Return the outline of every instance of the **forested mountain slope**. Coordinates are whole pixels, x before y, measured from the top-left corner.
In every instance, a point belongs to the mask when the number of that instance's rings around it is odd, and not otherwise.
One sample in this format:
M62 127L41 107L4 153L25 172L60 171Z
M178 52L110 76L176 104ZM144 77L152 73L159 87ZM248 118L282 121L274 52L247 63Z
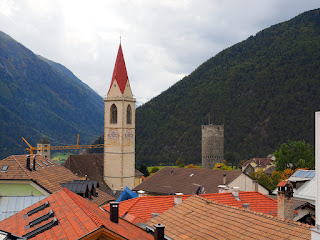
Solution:
M26 144L22 142L21 137L25 138L34 146L44 134L54 145L75 144L77 134L80 134L80 143L82 144L91 142L95 138L103 131L103 99L89 87L78 79L67 69L63 66L36 55L28 49L4 33L0 31L0 160L11 154L18 154L25 153Z
M137 109L136 114L136 157L137 163L155 164L171 162L175 162L180 155L189 163L201 163L201 124L208 124L208 115L210 114L212 124L224 124L225 132L225 152L234 152L244 159L252 157L265 157L268 153L273 153L280 144L288 140L304 140L314 145L314 112L320 109L320 10L316 9L302 14L288 21L272 26L221 52L204 63L188 76L184 78L164 92Z

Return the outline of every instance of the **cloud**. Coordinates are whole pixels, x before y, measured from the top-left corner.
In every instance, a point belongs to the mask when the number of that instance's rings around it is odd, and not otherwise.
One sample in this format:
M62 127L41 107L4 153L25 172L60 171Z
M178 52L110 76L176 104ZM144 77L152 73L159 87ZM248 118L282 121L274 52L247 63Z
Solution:
M235 0L224 1L220 0L186 0L182 1L124 0L115 1L96 0L92 1L76 0L15 0L1 0L0 5L0 29L11 36L34 52L64 65L83 81L103 96L107 93L111 79L119 42L120 34L122 38L122 45L130 81L134 93L138 101L144 102L157 95L194 70L202 63L222 50L255 34L265 28L283 21L288 20L305 11L317 8L319 4L314 0L262 0L258 1L250 0L239 1Z

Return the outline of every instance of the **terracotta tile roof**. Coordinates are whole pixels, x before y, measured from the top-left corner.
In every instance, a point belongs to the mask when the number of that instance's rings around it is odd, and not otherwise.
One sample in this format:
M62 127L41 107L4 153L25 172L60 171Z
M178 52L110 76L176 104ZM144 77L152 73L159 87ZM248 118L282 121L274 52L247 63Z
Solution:
M26 167L26 163L27 155L12 155L0 161L0 168L2 169L3 166L9 166L6 172L0 172L0 180L31 180L35 182L51 194L57 191L63 189L60 183L64 183L75 180L79 180L80 178L64 167L49 160L45 158L40 155L36 155L36 171L29 171ZM94 202L99 203L104 203L115 199L108 194L104 193L98 189L97 191L99 195L99 197L93 199ZM33 157L31 156L30 160L31 164L31 169L33 166Z
M253 212L249 210L232 207L214 202L210 200L202 198L198 196L192 196L181 203L147 222L148 226L152 226L159 223L165 226L165 235L174 239L311 239L311 235L310 226L292 221L280 219L266 214Z
M87 175L89 180L96 180L98 181L100 185L100 189L105 192L110 190L110 189L104 181L103 177L103 173L104 159L103 154L85 154L83 155L70 155L63 165L66 168L70 170L75 174L80 177L85 177L85 175ZM91 167L86 167L89 165Z
M121 43L119 46L119 47L115 65L111 83L109 90L109 92L112 86L113 86L113 82L116 80L120 89L123 95L128 79L128 77L125 62L122 51Z
M290 182L286 180L282 180L282 181L278 183L277 187L283 187L285 186Z
M0 222L0 229L22 236L36 228L44 225L53 220L51 218L27 230L24 229L31 221L40 217L46 214L51 210L54 212L54 216L59 222L59 224L39 234L33 238L34 240L41 239L77 239L86 235L91 232L96 230L103 226L112 231L128 239L153 239L153 237L138 227L122 219L119 219L119 223L117 224L110 221L109 213L103 211L97 205L86 199L64 188L63 189L37 203L6 219ZM28 217L24 217L29 211L43 204L48 201L50 206Z
M144 223L151 219L151 213L162 213L175 206L174 203L174 195L168 195L166 196L152 196L140 197L127 200L119 203L119 216L124 218L129 221L135 223ZM250 204L250 210L258 212L268 214L275 216L277 216L277 200L271 198L258 192L239 192L239 201L229 192L227 193L218 193L204 194L200 195L201 197L231 206L242 208L242 204L245 203ZM183 201L192 195L183 195L182 199ZM109 211L109 204L102 207L107 211Z
M266 167L269 165L271 165L274 161L270 158L252 158L248 160L241 166L244 168L249 164L252 162L255 162L257 165L257 167L265 168Z
M168 194L173 193L180 192L184 194L195 194L198 187L201 185L206 193L213 193L218 192L218 185L223 184L223 174L226 174L227 184L243 173L239 170L232 171L228 170L211 170L188 168L179 168L165 167L137 186L132 190L143 190L149 193L162 194Z
M112 195L112 192L108 186L105 182L103 177L104 158L103 152L102 154L92 154L74 155L70 155L63 165L65 168L69 169L73 173L80 177L85 177L86 174L88 178L90 180L96 180L99 182L101 190L111 195ZM143 174L139 171L135 169L135 176L143 176ZM120 194L119 193L119 190L116 195L113 197L118 198L116 197L122 193L120 190ZM90 166L88 169L88 165Z

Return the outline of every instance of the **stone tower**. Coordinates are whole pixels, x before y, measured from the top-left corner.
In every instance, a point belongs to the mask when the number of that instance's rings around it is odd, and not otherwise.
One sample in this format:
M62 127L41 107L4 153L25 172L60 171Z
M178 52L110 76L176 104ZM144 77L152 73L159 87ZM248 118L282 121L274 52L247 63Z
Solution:
M133 96L129 82L121 45L120 43L110 87L106 98L104 98L105 108L104 139L104 179L107 185L113 190L119 190L128 186L131 190L134 186L135 170L135 99Z
M218 162L222 162L224 159L224 126L222 125L213 125L209 124L211 125L202 125L202 168L205 169L213 169L214 165Z
M50 143L48 139L44 136L43 136L37 144L37 154L38 154L46 158L50 159L51 155L50 157Z

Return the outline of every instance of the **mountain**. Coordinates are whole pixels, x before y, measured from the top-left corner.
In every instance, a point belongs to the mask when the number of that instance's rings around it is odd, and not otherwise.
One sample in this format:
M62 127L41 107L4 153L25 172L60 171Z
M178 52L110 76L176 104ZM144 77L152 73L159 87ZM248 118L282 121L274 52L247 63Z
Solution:
M45 135L53 145L72 145L76 144L76 136L80 133L80 144L88 144L99 135L103 132L103 99L89 87L78 79L72 72L60 64L53 62L35 54L31 51L4 33L0 32L0 147L0 158L2 159L8 155L25 153L26 144L22 141L21 137L26 138L31 145L35 146L42 136Z
M136 160L138 165L142 163L147 164L174 163L180 155L188 163L201 163L201 124L208 124L209 115L213 124L224 124L225 134L225 152L235 152L243 159L254 157L264 157L273 152L284 142L288 140L304 140L314 145L314 112L320 109L320 10L316 9L302 14L288 21L272 26L221 52L204 63L188 76L181 80L161 94L140 107L136 110Z

